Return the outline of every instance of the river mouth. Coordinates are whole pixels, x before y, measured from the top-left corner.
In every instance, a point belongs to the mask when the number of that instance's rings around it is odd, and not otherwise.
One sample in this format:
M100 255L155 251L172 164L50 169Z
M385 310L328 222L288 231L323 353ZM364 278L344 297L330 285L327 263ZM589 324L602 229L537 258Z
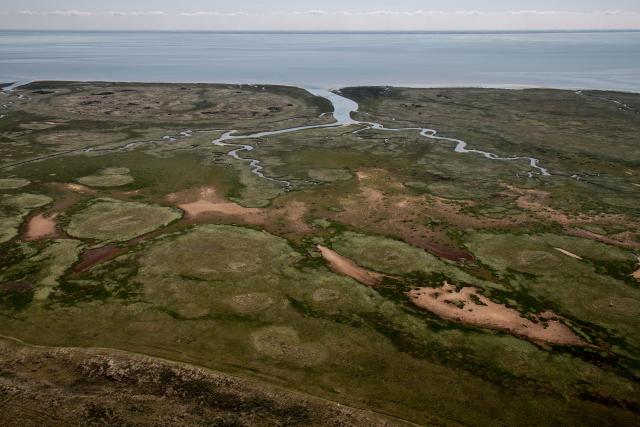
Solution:
M408 131L416 131L421 136L435 142L445 142L454 144L453 152L463 154L473 154L480 155L489 160L502 161L526 161L532 170L527 173L530 178L535 175L544 176L551 176L550 172L540 165L539 159L527 156L514 156L502 157L494 153L477 149L469 149L466 141L458 139L440 136L435 129L421 127L389 128L380 123L355 120L352 115L358 111L359 107L358 103L339 94L339 90L331 90L316 88L303 88L312 95L326 99L332 104L333 110L334 123L293 127L270 131L266 131L243 135L237 135L237 130L229 130L211 143L217 146L234 148L226 154L237 160L247 162L252 173L263 179L282 184L287 192L292 189L292 182L265 175L264 167L258 159L240 156L240 153L254 151L254 146L247 144L235 143L230 141L248 140L313 129L330 128L349 126L362 126L357 132L370 129L393 132Z

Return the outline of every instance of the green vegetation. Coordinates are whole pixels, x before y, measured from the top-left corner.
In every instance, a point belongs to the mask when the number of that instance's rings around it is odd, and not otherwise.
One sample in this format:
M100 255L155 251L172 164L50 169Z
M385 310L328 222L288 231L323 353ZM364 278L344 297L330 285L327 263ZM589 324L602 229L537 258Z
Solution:
M0 190L8 190L20 188L25 186L31 183L27 180L22 178L3 178L5 179L0 179Z
M470 148L538 158L553 176L542 177L524 161L499 161L471 153L455 153L451 142L428 140L412 130L392 132L360 126L314 129L240 141L255 148L246 155L259 160L269 181L250 172L249 163L226 155L232 148L210 144L227 129L243 133L330 122L330 105L300 89L275 86L35 82L17 91L30 97L9 109L0 125L0 334L43 346L80 348L69 350L24 347L0 339L0 388L19 387L16 400L29 409L54 400L58 418L71 424L168 423L175 411L195 424L242 425L264 418L280 425L366 425L404 420L424 425L636 425L640 419L640 207L640 160L637 155L638 114L621 110L598 93L545 90L346 88L342 92L360 102L358 118L395 127L434 127L441 135L466 139ZM535 322L542 313L554 317L588 345L571 347L531 341L500 331L447 320L417 306L407 292L422 287L441 288L445 281L457 289L477 288L469 302L451 301L452 308L471 309L486 297ZM346 267L367 269L379 279L366 287L321 257L317 244L331 249L351 263ZM56 231L31 240L25 235L38 220L48 219ZM115 351L121 350L213 369L225 374L174 365ZM637 94L606 94L631 105L640 99ZM349 407L371 410L374 421ZM47 380L47 396L38 385Z
M13 196L8 196L2 199L1 203L21 210L38 208L46 205L52 202L54 200L52 198L44 195L36 194L23 193Z
M129 168L108 168L101 170L98 174L79 178L77 181L82 184L92 187L117 187L126 185L134 182L134 178L129 173Z
M180 213L173 209L164 207L148 205L134 202L124 202L112 199L95 199L86 208L72 216L66 229L67 233L72 236L87 239L94 239L107 242L128 240L155 230L172 222L181 217Z

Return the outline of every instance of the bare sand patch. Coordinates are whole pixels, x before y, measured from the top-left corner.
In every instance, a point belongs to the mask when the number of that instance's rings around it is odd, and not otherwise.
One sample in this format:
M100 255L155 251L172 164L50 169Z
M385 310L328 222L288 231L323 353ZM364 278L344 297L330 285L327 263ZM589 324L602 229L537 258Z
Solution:
M370 271L357 265L353 261L322 245L318 245L317 247L326 261L329 262L331 269L340 274L350 277L359 282L369 286L375 286L379 284L385 276L382 274Z
M207 200L199 200L194 202L176 205L181 209L185 211L189 216L194 217L208 213L217 213L236 216L243 216L260 214L261 210L257 208L246 208L232 202L214 202Z
M632 273L632 277L637 280L640 281L640 257L637 257L638 261L638 269L634 272Z
M307 205L302 202L292 201L277 209L257 208L249 208L228 200L218 193L214 187L209 186L193 190L188 190L167 195L165 199L185 212L189 218L196 219L200 217L215 216L229 217L248 224L268 226L280 222L285 222L288 231L299 233L311 232L311 227L305 222L304 218L308 211Z
M56 233L56 220L58 213L50 215L39 214L31 218L28 223L26 232L24 236L24 240L29 241L39 240L48 237L54 236Z
M563 254L578 260L582 260L583 258L573 253L561 248L555 247L557 248L553 248Z
M359 181L365 180L369 178L371 176L366 172L362 171L358 171L357 170L356 175Z
M384 194L380 191L376 189L367 187L366 187L362 189L362 194L368 203L373 205L382 203L384 199Z
M95 191L86 186L80 184L72 183L68 183L63 185L69 190L79 193L91 194Z
M541 344L550 343L559 345L588 346L583 340L574 334L572 330L559 320L559 316L549 311L535 315L532 320L522 317L521 313L516 310L494 302L480 293L475 287L466 287L459 290L453 285L445 281L441 288L420 288L407 293L415 305L448 320L501 331Z
M228 201L219 195L214 187L205 187L193 192L172 193L166 196L166 200L177 204L179 208L186 212L188 216L195 217L209 213L214 213L226 215L245 217L251 217L255 221L258 217L262 215L262 209L258 208L247 208L233 202ZM187 202L184 200L192 200Z

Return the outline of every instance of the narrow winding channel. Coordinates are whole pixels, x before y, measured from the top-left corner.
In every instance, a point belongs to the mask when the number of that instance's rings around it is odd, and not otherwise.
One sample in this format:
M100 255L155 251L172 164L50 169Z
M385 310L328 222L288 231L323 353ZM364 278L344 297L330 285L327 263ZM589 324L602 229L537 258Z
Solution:
M290 189L292 185L289 181L266 176L261 162L257 159L241 156L240 153L254 151L254 146L231 141L248 140L312 129L341 127L354 125L363 127L354 131L356 133L369 129L394 132L405 131L416 131L423 137L436 141L443 141L455 144L454 152L478 154L492 160L509 161L526 160L532 169L536 170L538 175L547 176L551 175L546 168L540 166L538 158L524 156L517 156L501 157L493 153L476 149L467 149L467 142L453 138L438 136L435 129L417 127L397 128L388 128L379 123L354 120L351 115L359 110L358 103L330 90L313 88L304 88L311 94L327 99L333 106L332 114L335 120L333 123L293 127L272 131L266 131L242 135L238 135L236 130L227 131L212 142L214 145L234 148L226 154L240 161L247 162L252 173L264 179L282 184L286 189ZM27 82L16 82L4 88L0 94L6 96ZM8 108L16 101L10 101L0 104L0 111ZM192 137L193 131L180 132L180 137ZM163 140L176 141L176 136L165 136ZM141 143L135 142L125 145L124 149ZM29 99L23 95L19 95L18 100ZM89 148L75 151L90 151L94 148ZM16 164L2 166L2 168L16 166ZM533 176L533 172L529 172L529 176ZM29 160L18 164L34 161ZM1 113L0 119L5 116Z
M435 129L417 127L401 128L388 128L379 123L354 120L351 114L358 111L359 105L354 101L336 93L323 89L305 89L312 94L324 98L331 102L333 109L334 123L318 125L301 126L271 131L267 131L244 135L238 135L236 130L232 130L225 133L219 138L213 141L213 144L218 146L233 147L227 154L235 159L249 163L251 172L264 179L283 184L289 190L292 184L288 181L266 176L264 173L264 169L259 160L241 156L240 153L252 151L254 146L230 141L235 141L260 138L311 129L340 127L354 125L365 126L353 132L355 133L370 129L395 132L404 131L416 131L423 137L436 141L445 141L455 144L454 153L469 153L481 155L488 159L506 161L526 160L532 169L536 170L538 175L551 176L548 170L541 166L537 158L525 156L516 156L502 157L490 152L474 149L467 149L467 143L459 139L438 136ZM530 171L529 176L534 175Z

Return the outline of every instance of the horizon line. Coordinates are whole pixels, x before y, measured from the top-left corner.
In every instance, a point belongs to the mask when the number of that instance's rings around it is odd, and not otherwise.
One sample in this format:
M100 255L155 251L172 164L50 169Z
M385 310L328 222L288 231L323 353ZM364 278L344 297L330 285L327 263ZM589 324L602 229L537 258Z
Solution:
M24 28L6 29L0 28L0 32L25 32L29 31L34 32L146 32L207 33L244 33L249 34L253 33L296 34L312 34L316 33L335 34L355 33L368 34L391 34L396 33L400 34L441 33L467 33L471 34L480 33L570 33L592 33L623 32L640 32L640 27L638 28L582 29L477 29L461 30L463 29L440 30L292 30L270 30L266 29L244 30L237 30L175 29L66 29L62 28L50 29L44 28L40 29Z

